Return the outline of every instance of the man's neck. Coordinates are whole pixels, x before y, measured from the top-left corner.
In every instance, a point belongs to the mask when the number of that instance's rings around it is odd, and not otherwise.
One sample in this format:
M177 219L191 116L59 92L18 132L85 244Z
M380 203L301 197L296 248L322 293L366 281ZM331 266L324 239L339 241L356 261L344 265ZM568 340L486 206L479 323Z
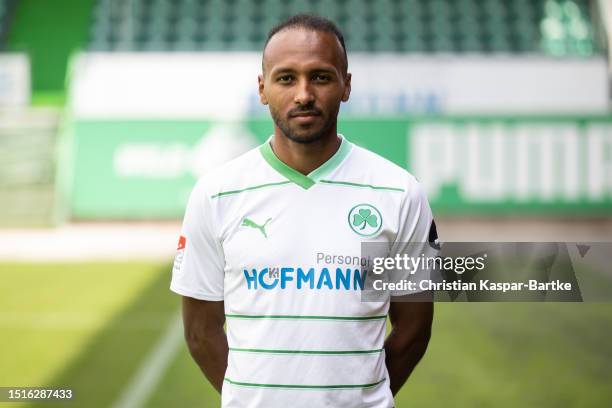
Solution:
M307 175L319 167L332 157L336 153L340 146L341 142L341 138L337 136L336 131L325 137L317 141L305 144L295 142L281 134L279 129L275 129L275 133L271 141L272 150L279 159L290 167L303 174Z

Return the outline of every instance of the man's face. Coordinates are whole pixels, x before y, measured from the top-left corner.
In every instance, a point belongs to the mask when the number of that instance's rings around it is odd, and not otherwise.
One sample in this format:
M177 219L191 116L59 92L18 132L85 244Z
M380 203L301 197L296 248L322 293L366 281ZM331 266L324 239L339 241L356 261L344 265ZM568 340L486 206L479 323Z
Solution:
M347 101L350 93L350 74L346 73L346 67L342 47L334 34L299 28L290 28L279 32L272 37L264 51L263 64L263 75L259 76L259 91L261 103L268 104L274 122L286 137L298 143L310 143L324 137L334 130L341 101Z

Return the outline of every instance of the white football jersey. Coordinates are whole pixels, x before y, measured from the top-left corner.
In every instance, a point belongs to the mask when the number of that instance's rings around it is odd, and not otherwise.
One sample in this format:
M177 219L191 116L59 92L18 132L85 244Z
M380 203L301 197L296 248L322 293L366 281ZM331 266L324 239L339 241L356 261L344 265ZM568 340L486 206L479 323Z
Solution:
M391 253L399 251L401 242L427 242L432 216L427 200L416 179L405 170L372 152L354 145L342 137L341 148L325 163L306 177L277 159L268 141L201 178L191 194L184 219L181 241L173 269L171 290L181 295L209 301L224 301L229 354L222 394L222 407L308 407L394 407L383 349L389 301L365 302L360 298L367 268L360 253L362 241L387 243Z

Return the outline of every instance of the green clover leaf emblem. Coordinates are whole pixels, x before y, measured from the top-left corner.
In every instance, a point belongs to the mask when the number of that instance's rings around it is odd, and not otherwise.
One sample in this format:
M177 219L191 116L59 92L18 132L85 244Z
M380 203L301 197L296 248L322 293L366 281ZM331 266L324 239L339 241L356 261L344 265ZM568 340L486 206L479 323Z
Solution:
M381 230L383 223L383 217L380 211L373 205L366 203L363 203L356 205L350 209L347 219L350 229L357 234L363 237L373 237Z
M353 226L357 227L361 226L360 229L361 230L365 229L368 224L372 227L376 227L378 224L378 217L372 213L370 209L359 209L358 214L354 214L352 222Z

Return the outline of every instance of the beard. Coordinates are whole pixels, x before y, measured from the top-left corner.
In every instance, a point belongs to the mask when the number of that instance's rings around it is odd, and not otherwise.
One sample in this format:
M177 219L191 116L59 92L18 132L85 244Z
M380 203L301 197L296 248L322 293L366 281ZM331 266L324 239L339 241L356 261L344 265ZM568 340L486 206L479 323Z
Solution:
M339 108L336 110L335 114L325 117L321 111L317 110L324 120L322 125L319 127L305 128L296 124L291 125L289 119L291 117L291 113L300 111L315 110L314 107L306 107L290 111L286 119L276 110L270 106L270 112L274 122L281 131L284 136L294 142L302 144L307 144L316 142L326 137L335 124Z

